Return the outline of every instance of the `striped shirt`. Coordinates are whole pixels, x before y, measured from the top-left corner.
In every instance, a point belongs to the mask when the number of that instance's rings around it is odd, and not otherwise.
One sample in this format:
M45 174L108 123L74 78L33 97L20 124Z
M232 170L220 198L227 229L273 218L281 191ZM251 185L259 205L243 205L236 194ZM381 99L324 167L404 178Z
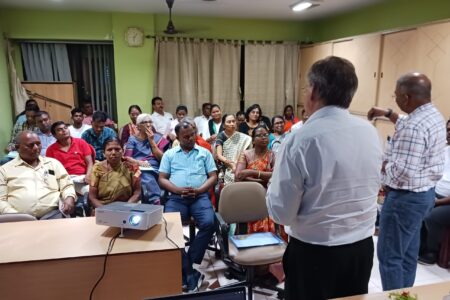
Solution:
M396 129L390 144L386 149L385 158L387 162L382 179L383 184L395 189L406 190L416 192L421 192L426 191L435 186L437 181L442 177L445 158L446 132L445 121L443 117L433 104L428 103L419 107L407 116L400 116L396 123Z

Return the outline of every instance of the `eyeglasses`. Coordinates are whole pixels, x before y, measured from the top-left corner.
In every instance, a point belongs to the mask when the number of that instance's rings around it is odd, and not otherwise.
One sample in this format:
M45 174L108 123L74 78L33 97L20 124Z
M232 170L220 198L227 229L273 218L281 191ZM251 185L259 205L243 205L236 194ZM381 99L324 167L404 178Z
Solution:
M255 134L255 137L261 138L265 138L269 137L269 134L267 133L263 133L265 134Z
M154 122L150 121L143 121L138 124L151 124Z

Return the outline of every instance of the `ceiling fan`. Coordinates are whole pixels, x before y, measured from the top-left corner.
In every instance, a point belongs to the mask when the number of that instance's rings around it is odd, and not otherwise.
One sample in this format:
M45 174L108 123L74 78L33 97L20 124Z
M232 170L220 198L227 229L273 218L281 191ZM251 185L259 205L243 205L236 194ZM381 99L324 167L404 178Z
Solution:
M178 31L177 31L173 23L172 18L172 8L175 0L166 0L167 5L169 9L169 21L167 25L166 30L164 30L164 33L169 34L176 34L180 32Z

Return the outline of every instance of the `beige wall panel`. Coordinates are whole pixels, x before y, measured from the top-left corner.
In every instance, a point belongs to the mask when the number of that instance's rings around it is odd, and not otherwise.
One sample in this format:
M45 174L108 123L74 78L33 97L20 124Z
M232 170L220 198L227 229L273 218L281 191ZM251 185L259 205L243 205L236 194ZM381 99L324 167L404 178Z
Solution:
M386 119L376 119L374 122L375 126L378 130L384 146L387 140L387 136L390 136L392 139L395 130L395 126L393 123Z
M380 55L381 37L380 33L373 35L368 35L357 37L353 39L333 43L333 55L345 58L352 62L355 68L359 83L358 84L358 88L354 96L350 107L350 111L357 114L366 114L370 108L376 104L376 94L378 78L378 72Z
M377 106L384 107L390 107L397 111L399 110L392 96L394 94L396 82L399 77L404 74L415 70L419 72L417 65L417 29L404 31L383 35L383 42L379 85Z
M432 82L432 100L447 120L450 116L450 82L449 78L450 68L450 24L448 21L447 23L443 23L425 26L418 28L418 44L417 48L418 54L417 58L418 68L428 76Z
M299 102L297 106L297 115L300 115L303 107L304 99L304 89L308 83L307 78L307 74L309 70L313 63L328 56L332 55L332 43L323 43L325 44L320 44L309 47L302 48L300 51L300 62L299 77L300 75L299 84L300 89L299 98Z

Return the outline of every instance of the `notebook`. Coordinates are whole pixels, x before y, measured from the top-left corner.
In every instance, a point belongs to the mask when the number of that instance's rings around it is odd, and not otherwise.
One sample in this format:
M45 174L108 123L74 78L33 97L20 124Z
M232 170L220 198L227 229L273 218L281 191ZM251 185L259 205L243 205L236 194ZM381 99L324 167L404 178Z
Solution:
M152 298L150 299L169 300L205 300L209 299L220 300L246 300L247 298L246 291L246 287L232 287L228 288L224 287L209 291L194 293L171 296L156 298Z
M241 235L235 235L230 237L230 239L236 247L240 249L243 248L255 247L262 246L282 244L284 243L282 239L270 232L259 232L261 233L256 233Z

